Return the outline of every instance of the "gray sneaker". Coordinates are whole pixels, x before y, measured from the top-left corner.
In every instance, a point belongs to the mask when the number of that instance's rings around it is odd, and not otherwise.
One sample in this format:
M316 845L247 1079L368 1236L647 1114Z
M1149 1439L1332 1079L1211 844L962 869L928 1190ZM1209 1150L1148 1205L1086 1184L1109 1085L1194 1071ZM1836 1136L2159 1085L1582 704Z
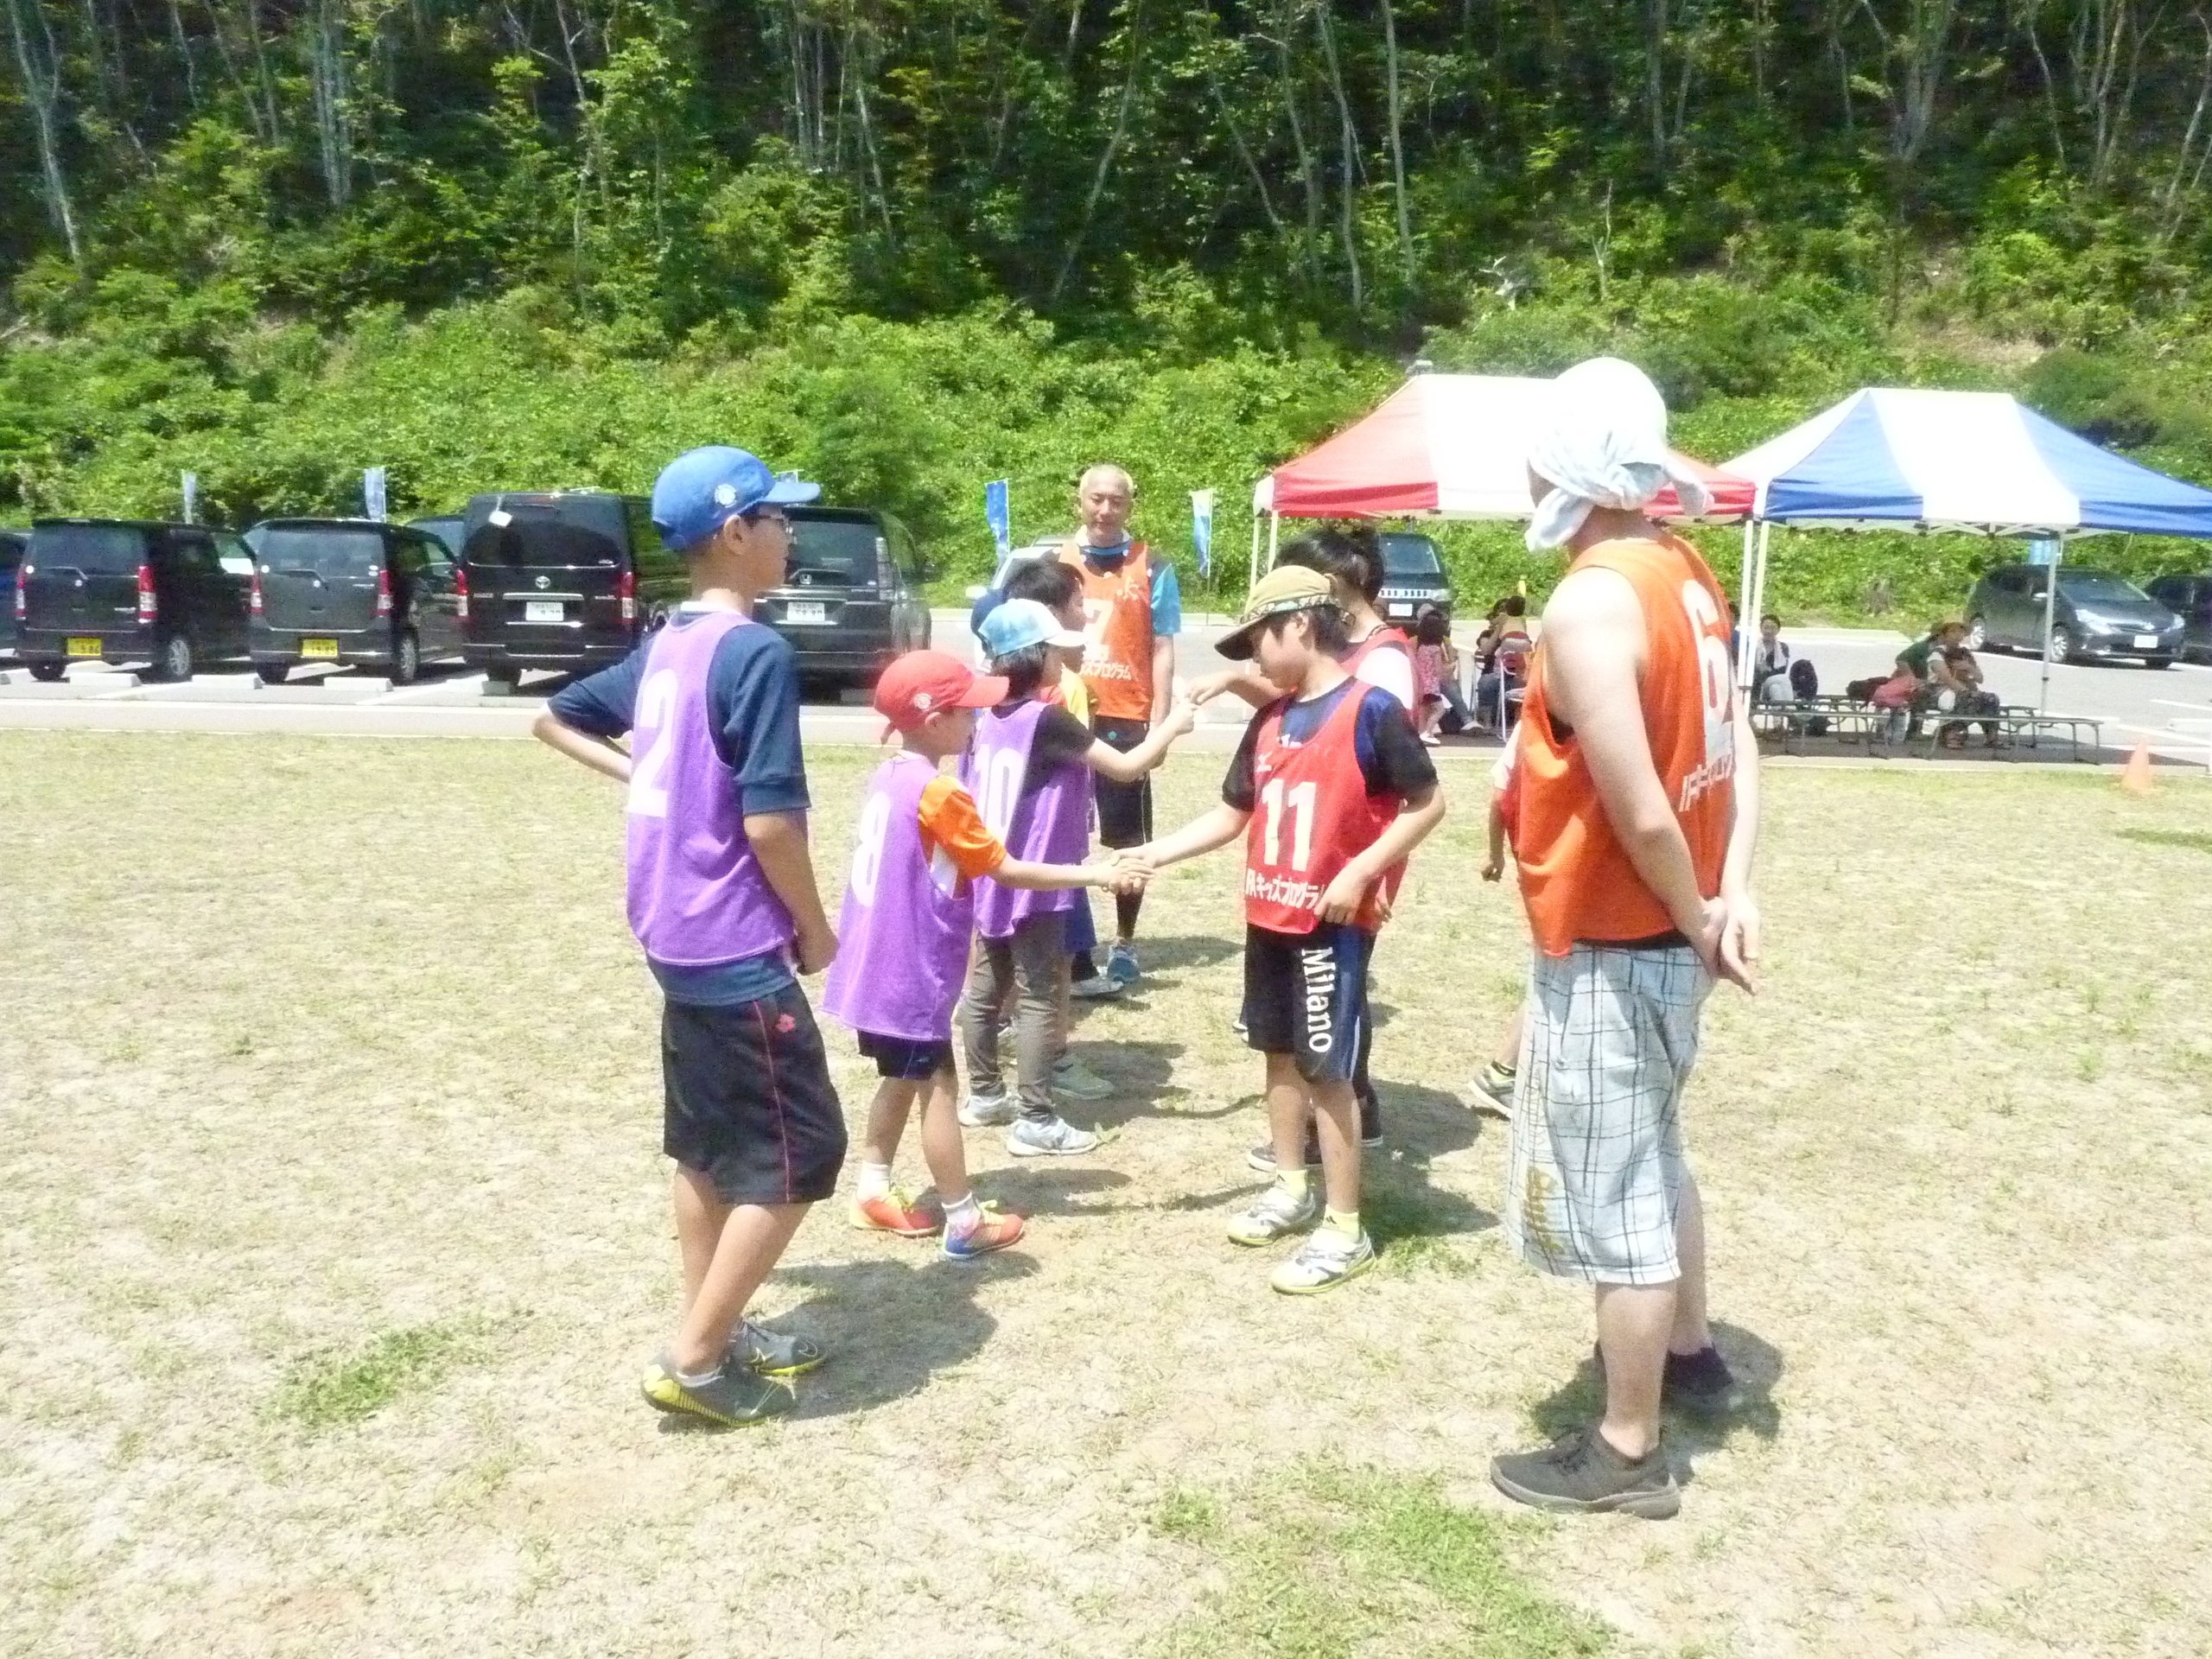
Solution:
M1656 1445L1643 1459L1631 1461L1613 1449L1592 1422L1565 1435L1548 1449L1493 1458L1491 1469L1493 1484L1510 1498L1538 1509L1560 1513L1622 1512L1649 1519L1665 1519L1680 1510L1680 1489L1661 1447Z
M770 1377L787 1377L808 1372L822 1363L826 1355L820 1345L801 1336L778 1332L745 1319L734 1332L728 1351L731 1358L756 1375Z
M957 1112L958 1122L964 1127L974 1128L1003 1126L1015 1122L1019 1115L1017 1105L1011 1095L1004 1092L994 1095L970 1093L964 1099Z
M1117 997L1122 994L1124 986L1102 971L1085 978L1073 981L1070 988L1071 996L1084 1000L1100 1000Z
M1071 1054L1065 1055L1052 1068L1050 1082L1053 1090L1071 1098L1090 1102L1107 1098L1118 1092L1117 1086L1109 1079L1090 1069Z
M1005 1140L1007 1151L1014 1156L1078 1155L1096 1149L1101 1138L1094 1133L1077 1128L1057 1116L1042 1121L1022 1118L1016 1122Z
M1226 1233L1231 1243L1256 1248L1314 1227L1322 1217L1322 1200L1310 1185L1303 1199L1296 1198L1279 1181L1268 1188L1247 1211L1230 1219Z
M1281 1264L1269 1277L1273 1289L1286 1294L1312 1294L1332 1289L1368 1271L1378 1258L1364 1230L1353 1240L1325 1227L1313 1233L1291 1258Z

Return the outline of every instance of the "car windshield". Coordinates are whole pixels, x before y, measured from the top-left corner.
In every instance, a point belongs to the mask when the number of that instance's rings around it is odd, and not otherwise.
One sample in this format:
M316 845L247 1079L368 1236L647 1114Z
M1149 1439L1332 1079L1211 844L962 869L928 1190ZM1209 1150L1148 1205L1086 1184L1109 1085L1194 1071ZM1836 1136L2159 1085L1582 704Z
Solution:
M409 527L431 536L442 543L451 556L458 557L463 541L464 520L457 517L439 517L416 519L409 522Z
M1417 534L1386 534L1380 538L1383 556L1385 578L1437 577L1442 574L1442 564L1438 547L1427 536Z
M73 568L87 573L119 574L134 572L145 560L145 533L136 528L114 525L53 524L35 527L29 557L33 566Z
M2077 602L2124 605L2145 603L2146 597L2139 588L2115 575L2100 572L2062 573L2059 581L2060 590L2066 598Z
M811 579L846 585L864 585L876 581L880 532L874 522L794 518L788 579L796 580L803 571Z
M373 530L339 527L275 526L262 530L257 537L257 551L264 569L275 573L310 573L322 577L351 576L373 577L383 566L383 537Z

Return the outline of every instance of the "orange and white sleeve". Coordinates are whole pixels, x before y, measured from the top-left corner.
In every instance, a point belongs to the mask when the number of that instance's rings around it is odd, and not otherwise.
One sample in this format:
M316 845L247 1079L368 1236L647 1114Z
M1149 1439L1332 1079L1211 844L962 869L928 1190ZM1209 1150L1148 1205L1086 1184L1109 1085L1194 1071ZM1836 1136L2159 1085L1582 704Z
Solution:
M990 874L1007 858L1007 849L982 821L974 798L955 777L942 773L925 786L919 803L918 815L925 854L931 857L941 850L962 876L970 880Z

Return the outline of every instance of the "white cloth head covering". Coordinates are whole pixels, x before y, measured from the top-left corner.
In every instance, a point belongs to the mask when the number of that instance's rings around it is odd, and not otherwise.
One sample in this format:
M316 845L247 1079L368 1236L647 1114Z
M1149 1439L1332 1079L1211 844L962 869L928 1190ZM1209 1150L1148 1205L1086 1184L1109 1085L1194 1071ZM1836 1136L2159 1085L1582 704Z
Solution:
M1642 370L1618 358L1600 357L1577 365L1552 381L1544 412L1526 454L1530 469L1555 486L1536 507L1524 537L1532 552L1560 547L1578 531L1594 506L1632 511L1646 505L1671 479L1688 517L1700 517L1710 505L1709 493L1670 451L1666 442L1667 411L1660 392Z

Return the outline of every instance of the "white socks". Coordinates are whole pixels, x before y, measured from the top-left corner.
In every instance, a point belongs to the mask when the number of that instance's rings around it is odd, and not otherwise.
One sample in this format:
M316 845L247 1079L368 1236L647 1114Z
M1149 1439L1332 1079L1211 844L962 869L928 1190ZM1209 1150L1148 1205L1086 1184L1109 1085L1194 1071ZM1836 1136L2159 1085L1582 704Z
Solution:
M857 1196L861 1201L887 1195L891 1191L891 1170L889 1166L861 1160L859 1166Z

